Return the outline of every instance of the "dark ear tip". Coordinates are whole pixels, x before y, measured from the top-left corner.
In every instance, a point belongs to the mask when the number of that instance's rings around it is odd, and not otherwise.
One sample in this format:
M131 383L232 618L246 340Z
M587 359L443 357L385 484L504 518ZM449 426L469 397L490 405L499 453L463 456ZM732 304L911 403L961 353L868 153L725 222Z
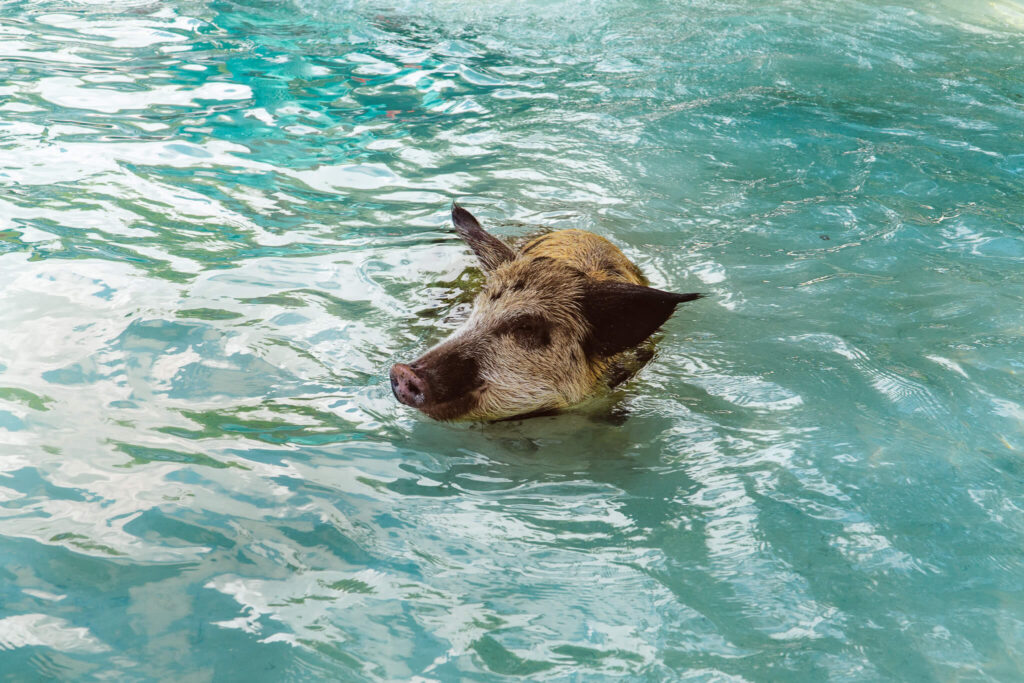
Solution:
M471 213L453 200L451 214L453 221L457 222L476 221L475 217Z
M672 296L673 303L677 304L697 300L697 299L706 298L707 295L702 293L687 293L683 294L677 293L673 293Z

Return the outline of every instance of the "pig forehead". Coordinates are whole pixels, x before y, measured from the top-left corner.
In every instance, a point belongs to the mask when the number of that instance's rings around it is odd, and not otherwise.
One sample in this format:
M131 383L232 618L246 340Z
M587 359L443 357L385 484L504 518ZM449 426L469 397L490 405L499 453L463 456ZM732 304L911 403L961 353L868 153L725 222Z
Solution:
M572 324L579 316L579 305L576 299L564 293L556 297L534 292L524 291L515 294L505 296L498 300L491 299L485 294L481 294L474 308L470 321L471 326L479 328L489 328L523 316L536 316L548 320L554 324Z
M485 287L478 300L478 305L494 311L556 307L556 308L575 307L582 290L581 285L574 281L558 278L525 278L507 277L496 278Z
M489 276L483 289L475 300L472 320L475 325L496 324L520 315L539 315L556 320L568 321L576 316L579 308L579 299L583 289L579 272L546 259L511 262L498 269Z
M480 294L474 307L474 311L479 319L499 321L525 314L540 315L546 317L562 317L574 313L579 307L575 292L565 289L558 291L551 291L540 289L525 288L520 291L511 292L507 291L498 298L485 291Z
M497 270L488 278L485 288L492 293L531 291L541 295L555 295L561 292L575 293L580 287L580 281L583 275L580 271L565 266L548 258L517 260Z

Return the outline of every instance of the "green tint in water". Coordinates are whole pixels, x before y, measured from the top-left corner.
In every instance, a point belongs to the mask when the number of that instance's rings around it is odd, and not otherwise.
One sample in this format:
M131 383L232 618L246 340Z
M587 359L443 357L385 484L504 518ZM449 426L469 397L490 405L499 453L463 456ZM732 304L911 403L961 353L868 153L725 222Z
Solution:
M1006 0L975 9L923 0L903 9L877 2L409 3L404 4L137 2L44 2L0 4L0 671L13 680L114 678L121 680L457 679L930 680L1017 680L1024 670L1024 400L1024 7ZM501 236L521 237L541 225L589 229L616 241L658 286L712 295L671 319L656 357L609 412L467 428L430 423L394 402L384 370L444 337L464 315L479 273L448 227L447 205L460 196Z

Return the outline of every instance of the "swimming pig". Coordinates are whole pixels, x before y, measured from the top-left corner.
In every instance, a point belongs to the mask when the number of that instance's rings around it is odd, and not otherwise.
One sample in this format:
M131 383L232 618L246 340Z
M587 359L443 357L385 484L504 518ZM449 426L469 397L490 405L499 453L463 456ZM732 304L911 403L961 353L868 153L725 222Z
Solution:
M527 242L518 253L484 230L469 211L453 203L452 218L457 232L477 255L488 278L467 321L448 338L410 364L395 364L390 371L391 386L396 399L438 420L495 420L549 413L571 406L627 378L651 357L638 347L668 319L677 304L702 297L698 293L677 294L650 288L637 267L612 243L594 234L574 229L552 232Z

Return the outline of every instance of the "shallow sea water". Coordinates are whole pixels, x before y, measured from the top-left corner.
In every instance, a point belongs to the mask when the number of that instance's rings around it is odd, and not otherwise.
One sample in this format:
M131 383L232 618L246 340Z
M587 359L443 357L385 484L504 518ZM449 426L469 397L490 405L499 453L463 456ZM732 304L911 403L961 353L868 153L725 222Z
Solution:
M0 675L5 680L386 680L1011 681L1024 673L1024 5L1006 0L989 3L778 2L392 2L0 2ZM455 328L480 274L449 228L448 203L456 196L507 239L544 227L589 229L614 241L661 287L710 294L674 315L653 362L602 410L488 426L435 424L396 404L385 381L389 364L413 357Z

